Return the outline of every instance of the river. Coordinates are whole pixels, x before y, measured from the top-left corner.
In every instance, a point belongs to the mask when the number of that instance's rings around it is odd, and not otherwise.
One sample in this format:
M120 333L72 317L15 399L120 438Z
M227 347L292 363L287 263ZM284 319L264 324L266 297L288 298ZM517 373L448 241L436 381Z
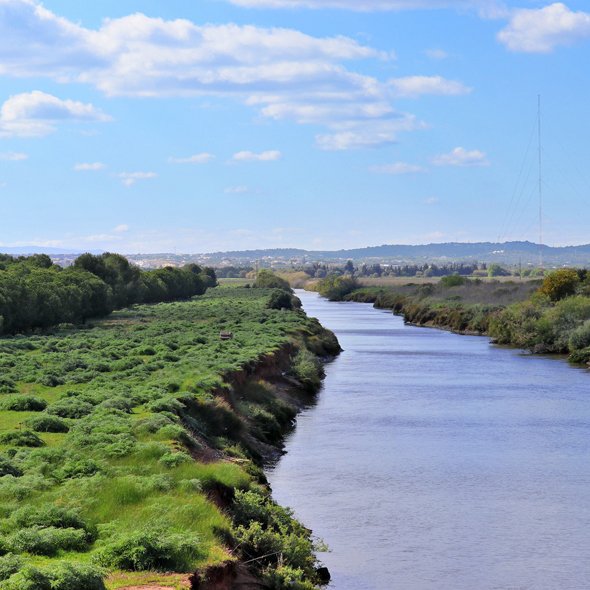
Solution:
M571 368L564 360L526 355L520 351L492 346L487 338L455 335L444 331L403 325L402 319L368 304L327 302L314 293L298 292L307 313L335 332L345 352L326 367L326 379L316 405L304 411L286 445L287 454L267 473L277 502L286 505L330 547L330 552L318 555L332 573L331 590L585 590L590 588L590 375L587 370Z

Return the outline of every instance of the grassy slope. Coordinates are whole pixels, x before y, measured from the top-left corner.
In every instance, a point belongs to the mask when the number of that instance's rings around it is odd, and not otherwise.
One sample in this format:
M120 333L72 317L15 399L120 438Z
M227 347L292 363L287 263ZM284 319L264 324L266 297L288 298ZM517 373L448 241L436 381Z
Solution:
M179 551L182 559L173 569L190 571L234 559L227 546L232 534L231 519L210 500L212 491L254 488L259 471L249 459L257 456L256 437L264 443L277 442L272 427L283 426L293 417L293 409L268 395L253 394L251 399L235 400L226 378L288 347L291 351L307 346L320 353L325 336L318 324L301 313L266 309L269 292L264 290L219 288L194 301L138 307L116 313L88 329L0 339L0 402L6 406L28 394L48 403L46 412L0 411L0 435L26 431L29 419L57 411L69 433L36 433L44 446L34 449L7 440L0 448L4 463L19 473L0 477L0 540L13 554L20 551L12 536L29 525L14 521L15 510L30 507L30 511L56 506L75 511L90 532L79 548L59 548L22 550L24 562L51 569L59 561L93 563L125 536L154 531L176 543L179 537L194 541L190 549ZM117 588L142 579L136 575L111 575L109 588ZM232 330L234 340L220 342L219 330Z

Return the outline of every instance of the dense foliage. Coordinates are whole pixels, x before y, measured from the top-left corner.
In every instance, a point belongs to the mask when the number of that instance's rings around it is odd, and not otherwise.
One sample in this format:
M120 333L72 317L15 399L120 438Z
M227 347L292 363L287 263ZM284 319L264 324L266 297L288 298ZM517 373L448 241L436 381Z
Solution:
M50 258L44 255L38 255L25 258L14 258L0 254L0 333L12 334L36 328L44 328L63 323L79 323L93 317L103 317L115 309L138 303L150 303L183 299L202 294L210 287L217 283L213 269L204 269L196 265L188 265L181 269L169 267L151 271L143 271L132 265L122 255L107 253L99 256L84 254L77 259L72 267L65 269L53 264Z
M464 333L489 334L497 343L515 346L537 353L554 353L567 354L573 363L590 363L590 274L585 270L563 269L551 272L540 282L486 282L466 279L458 275L448 275L437 284L407 285L388 288L359 288L343 297L357 301L372 302L378 307L391 309L410 323L440 327Z
M353 277L349 275L333 275L331 274L317 283L316 288L321 295L332 301L337 301L342 299L347 295L359 287L357 280Z
M116 313L86 329L63 327L51 333L0 338L0 555L0 590L44 589L79 590L104 589L105 571L130 570L190 571L240 557L251 557L268 541L278 549L274 559L256 563L257 571L268 580L297 579L300 588L314 587L314 559L308 532L285 514L277 524L234 523L208 497L224 498L230 508L237 490L259 494L265 507L279 515L259 483L261 453L271 444L277 444L295 416L297 404L284 394L279 398L269 382L243 378L261 363L280 380L291 356L294 361L289 383L297 379L312 390L318 385L322 367L313 354L328 355L339 350L334 337L302 312L271 309L268 304L274 289L217 288L191 301L136 306ZM232 331L232 340L220 341L220 331Z

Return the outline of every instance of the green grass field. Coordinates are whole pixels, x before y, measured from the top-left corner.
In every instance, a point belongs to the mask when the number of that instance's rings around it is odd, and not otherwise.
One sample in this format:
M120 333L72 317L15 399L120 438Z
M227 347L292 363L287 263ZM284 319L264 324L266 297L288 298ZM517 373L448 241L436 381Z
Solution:
M221 510L214 499L225 490L255 490L261 494L258 445L276 442L296 411L285 402L276 399L269 384L250 385L238 398L227 382L231 376L289 348L293 355L308 346L317 352L324 335L318 323L299 312L266 308L272 290L232 287L217 288L191 301L134 307L82 328L0 339L0 550L0 589L54 588L61 590L101 588L106 574L108 588L120 588L154 571L185 573L238 558L240 553L231 550L236 535L231 509ZM232 331L232 340L220 341L220 331ZM171 587L183 580L177 576Z

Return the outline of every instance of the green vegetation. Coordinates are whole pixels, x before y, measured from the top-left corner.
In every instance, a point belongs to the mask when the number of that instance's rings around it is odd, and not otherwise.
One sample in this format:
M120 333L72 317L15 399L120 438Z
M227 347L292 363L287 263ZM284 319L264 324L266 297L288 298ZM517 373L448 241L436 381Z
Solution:
M317 283L315 287L322 296L327 298L331 301L335 301L342 300L347 295L359 287L359 285L355 278L349 275L333 275L331 274Z
M334 336L300 311L274 307L277 289L230 287L214 289L191 301L137 305L80 328L61 326L49 333L0 337L0 590L32 589L87 590L122 587L122 580L146 579L145 571L190 572L238 559L251 560L253 570L273 588L313 588L317 582L310 533L270 499L260 467L263 457L291 425L305 390L316 391L323 371L316 355L335 354L340 350ZM129 282L111 281L108 288L120 298L129 297ZM222 330L234 334L231 340L219 340ZM68 271L47 270L57 276ZM244 518L249 510L255 520ZM281 383L279 396L274 381ZM292 388L297 379L302 388ZM90 273L78 268L73 273Z
M417 285L411 283L397 287L364 287L358 288L340 298L354 301L373 302L376 307L392 309L394 313L403 315L406 322L418 325L441 327L462 333L486 334L492 337L496 343L520 347L535 353L551 353L568 354L571 361L577 363L590 363L590 275L586 270L560 269L548 274L542 281L516 282L484 282L478 279L467 279L458 275L448 275L435 284L430 283Z
M65 269L53 264L47 255L16 258L0 254L0 334L12 334L37 328L45 328L63 323L80 323L89 318L105 316L113 310L137 303L150 303L183 299L202 294L210 287L216 284L215 271L192 264L179 269L169 267L152 271L143 271L132 265L122 255L108 253L98 256L84 254L77 259L72 267Z

